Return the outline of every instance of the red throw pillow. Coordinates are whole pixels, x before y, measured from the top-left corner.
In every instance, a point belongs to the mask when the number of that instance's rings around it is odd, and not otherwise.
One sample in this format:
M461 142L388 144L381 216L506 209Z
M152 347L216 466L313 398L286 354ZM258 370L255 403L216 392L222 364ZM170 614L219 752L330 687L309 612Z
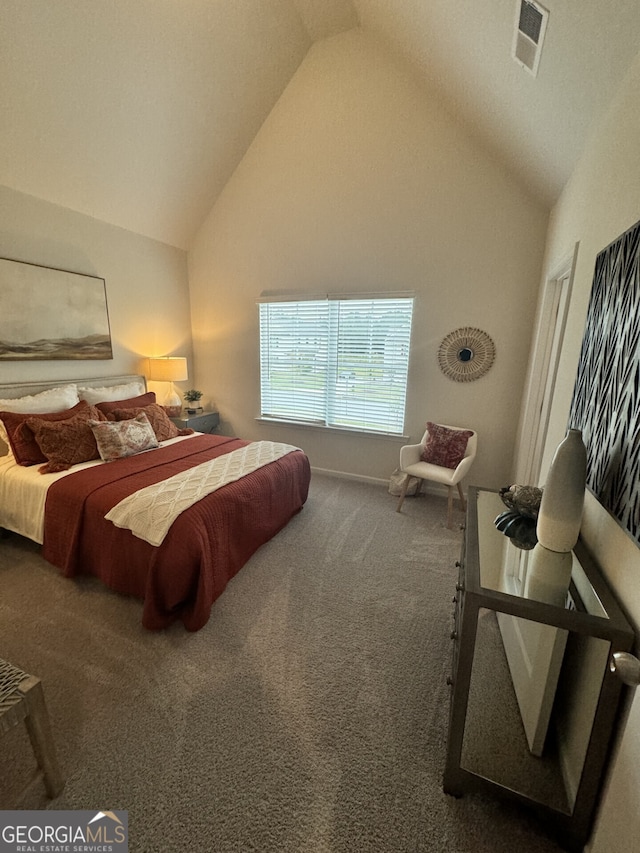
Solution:
M467 447L468 439L474 434L469 430L457 430L448 428L444 426L429 422L425 425L428 433L426 444L421 454L421 460L442 467L455 469L463 458Z
M170 420L163 407L155 403L142 407L136 407L116 409L112 410L112 414L116 421L128 420L136 417L140 414L146 414L156 436L157 441L160 442L182 435L187 435L191 434L195 431L191 429L180 429Z
M109 420L115 420L113 414L114 410L119 409L139 408L156 403L156 396L155 392L146 392L148 393L131 398L121 400L100 402L95 405Z
M89 424L90 420L104 421L105 419L96 408L89 406L87 411L64 420L52 421L40 420L32 416L25 423L33 433L40 449L48 462L38 470L43 474L63 471L78 463L100 458L95 438Z
M25 422L29 419L40 420L52 422L64 420L79 414L85 414L87 418L94 416L95 411L86 401L81 401L70 409L57 412L36 414L26 413L0 412L0 418L4 423L15 460L19 465L26 466L47 462L47 458L42 452L37 442L33 432Z

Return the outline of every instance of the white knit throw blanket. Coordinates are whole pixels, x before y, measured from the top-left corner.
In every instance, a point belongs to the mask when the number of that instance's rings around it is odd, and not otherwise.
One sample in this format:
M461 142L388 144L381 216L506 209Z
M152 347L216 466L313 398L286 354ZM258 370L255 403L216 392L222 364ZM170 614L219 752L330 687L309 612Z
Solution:
M257 469L299 448L286 444L267 441L257 441L196 466L153 485L144 488L123 499L104 516L117 527L131 530L134 535L156 546L161 544L172 524L179 514L207 495Z

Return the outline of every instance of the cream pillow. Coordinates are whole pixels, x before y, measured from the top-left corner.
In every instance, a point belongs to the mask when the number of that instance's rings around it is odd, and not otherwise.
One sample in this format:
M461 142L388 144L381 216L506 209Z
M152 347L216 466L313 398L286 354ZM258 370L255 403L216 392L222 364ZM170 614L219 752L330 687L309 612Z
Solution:
M144 383L137 381L124 384L97 388L93 387L78 387L79 398L93 405L103 402L128 399L145 393Z
M0 399L0 411L37 414L49 413L61 411L71 408L79 402L78 389L75 383L49 389L34 395L11 399Z

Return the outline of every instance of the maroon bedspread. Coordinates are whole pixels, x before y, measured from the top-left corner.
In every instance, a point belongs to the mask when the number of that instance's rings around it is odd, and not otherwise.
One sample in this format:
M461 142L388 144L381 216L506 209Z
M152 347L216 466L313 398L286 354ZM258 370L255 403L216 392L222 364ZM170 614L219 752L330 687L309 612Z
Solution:
M105 520L104 515L123 498L140 489L244 445L249 442L213 435L202 435L128 458L76 472L55 482L47 492L43 556L68 576L91 573L115 591L136 596L144 600L142 623L148 629L163 629L179 618L188 630L196 631L207 623L213 602L252 554L287 524L306 502L310 478L309 461L304 453L296 450L203 498L176 518L162 544L156 547Z

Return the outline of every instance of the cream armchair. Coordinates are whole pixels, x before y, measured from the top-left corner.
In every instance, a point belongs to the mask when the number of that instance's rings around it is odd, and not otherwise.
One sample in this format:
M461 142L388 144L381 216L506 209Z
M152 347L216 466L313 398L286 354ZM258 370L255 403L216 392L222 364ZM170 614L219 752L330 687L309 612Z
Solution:
M467 509L461 482L472 466L477 450L477 435L475 431L468 430L473 434L468 439L463 458L455 468L449 468L423 461L421 457L429 436L429 431L427 428L419 444L407 445L402 447L400 453L400 467L405 476L396 511L400 512L403 504L411 477L419 478L421 487L424 480L439 483L448 487L448 510L447 527L452 528L453 487L457 485L462 511ZM440 425L449 430L464 430L465 428L446 425Z

